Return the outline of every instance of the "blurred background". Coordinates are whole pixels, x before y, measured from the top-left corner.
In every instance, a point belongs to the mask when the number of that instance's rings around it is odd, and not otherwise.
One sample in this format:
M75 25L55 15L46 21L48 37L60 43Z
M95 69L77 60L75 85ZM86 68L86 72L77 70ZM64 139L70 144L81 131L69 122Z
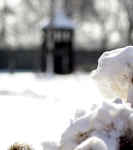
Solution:
M15 141L22 141L32 143L36 143L40 145L40 141L52 141L60 139L61 134L70 122L69 119L74 116L74 114L77 108L87 108L86 110L95 103L100 103L104 100L97 86L90 77L90 72L95 69L97 66L98 59L103 52L117 48L123 47L128 45L132 45L133 20L133 0L0 0L0 115L1 123L0 134L2 141L0 147L6 148Z
M131 0L70 0L9 0L1 0L0 3L0 70L8 69L13 72L18 69L26 69L34 71L44 71L42 72L51 71L61 74L65 74L70 73L76 70L89 71L95 69L97 65L97 61L101 54L105 51L130 45L133 43L132 37L133 25L133 1ZM64 36L65 38L61 37Z

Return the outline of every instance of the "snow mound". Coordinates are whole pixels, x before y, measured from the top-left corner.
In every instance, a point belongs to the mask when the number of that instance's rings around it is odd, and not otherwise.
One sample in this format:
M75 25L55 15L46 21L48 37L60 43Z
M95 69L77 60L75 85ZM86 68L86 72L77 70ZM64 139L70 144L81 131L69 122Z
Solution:
M133 108L133 99L132 101L133 95L133 46L128 46L126 47L117 49L110 51L104 52L101 56L98 61L98 66L96 70L92 71L91 75L97 84L102 95L108 99L114 99L118 97L124 101L126 102L130 102Z
M42 142L42 144L43 150L74 150L100 150L98 149L105 150L116 150L120 149L121 145L120 144L123 136L129 131L131 132L129 133L133 133L133 109L131 109L130 105L124 103L120 103L116 104L117 103L111 103L104 101L101 105L97 106L97 105L93 106L88 112L83 109L76 111L76 113L74 116L74 118L64 132L62 133L60 141L58 143L50 142ZM128 134L126 139L131 139L133 138L128 138Z

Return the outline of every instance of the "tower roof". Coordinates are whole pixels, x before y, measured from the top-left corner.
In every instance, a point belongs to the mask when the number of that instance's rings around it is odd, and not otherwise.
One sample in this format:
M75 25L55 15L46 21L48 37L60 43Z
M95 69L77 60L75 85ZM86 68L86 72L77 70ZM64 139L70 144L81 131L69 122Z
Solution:
M56 11L53 15L53 16L50 20L46 21L45 18L38 24L40 24L42 29L52 28L59 29L73 29L74 28L74 24L72 20L64 13L60 11Z

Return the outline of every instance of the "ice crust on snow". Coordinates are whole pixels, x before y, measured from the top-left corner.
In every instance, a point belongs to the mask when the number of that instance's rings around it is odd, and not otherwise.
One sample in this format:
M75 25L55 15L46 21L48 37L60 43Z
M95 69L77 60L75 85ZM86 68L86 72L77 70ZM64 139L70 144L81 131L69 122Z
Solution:
M112 99L119 98L126 102L132 103L131 104L133 108L133 99L132 101L133 95L133 46L126 46L128 47L120 48L115 50L104 52L101 56L98 61L98 65L97 69L92 72L91 75L97 84L102 95L107 98Z
M61 139L58 144L56 143L46 142L42 142L43 150L60 150L58 149L67 150L74 150L72 149L79 150L100 150L98 149L107 150L118 150L119 148L119 137L124 134L127 130L132 130L133 126L133 109L131 108L127 104L123 103L120 104L112 103L104 101L102 104L92 109L87 113L85 113L85 111L81 109L81 113L82 115L76 118L74 118L70 125L66 129L61 135ZM79 110L77 110L75 115L78 116L77 114L79 114Z

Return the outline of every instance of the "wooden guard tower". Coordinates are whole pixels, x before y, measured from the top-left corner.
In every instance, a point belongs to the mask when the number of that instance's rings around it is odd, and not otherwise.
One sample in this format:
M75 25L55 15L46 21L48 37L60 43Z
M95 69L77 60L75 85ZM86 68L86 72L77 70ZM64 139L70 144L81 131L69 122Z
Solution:
M42 49L41 52L41 61L42 71L46 71L46 67L45 64L49 63L45 60L47 60L47 56L49 53L52 54L53 59L53 69L54 73L63 74L67 74L72 72L73 70L73 47L72 45L74 28L74 24L71 19L66 16L63 12L55 12L53 16L50 21L45 24L42 28L44 36Z

